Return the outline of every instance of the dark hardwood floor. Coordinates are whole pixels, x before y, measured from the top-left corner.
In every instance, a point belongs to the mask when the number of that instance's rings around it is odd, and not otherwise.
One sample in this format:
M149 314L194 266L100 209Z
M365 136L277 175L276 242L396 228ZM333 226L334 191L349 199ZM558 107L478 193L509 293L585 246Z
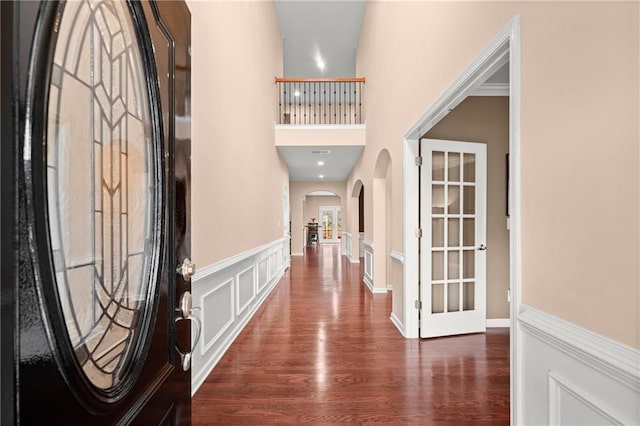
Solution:
M362 282L362 265L352 265L339 254L339 245L327 245L308 249L305 257L292 257L292 266L192 399L193 424L244 424L261 425L279 423L294 424L305 423L326 424L347 423L420 424L509 424L509 329L489 329L488 333L425 340L403 338L389 319L391 311L391 295L371 294Z

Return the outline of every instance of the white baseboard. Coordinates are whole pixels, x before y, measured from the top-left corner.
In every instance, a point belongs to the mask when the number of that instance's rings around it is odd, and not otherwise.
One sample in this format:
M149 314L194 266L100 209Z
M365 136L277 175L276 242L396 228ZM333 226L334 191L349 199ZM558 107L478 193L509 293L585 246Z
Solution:
M304 254L302 253L291 253L290 257L291 255L292 257L297 256L295 257L299 256L304 256Z
M391 321L400 332L403 337L405 337L404 326L401 320L392 312L390 318Z
M517 351L521 368L516 372L519 394L517 399L519 418L514 420L514 424L624 424L635 425L640 424L640 350L629 347L606 337L597 334L555 316L525 305L520 305L518 319L519 335Z
M354 258L350 256L347 256L348 259L350 263L355 264L359 264L360 262L359 258Z
M508 318L496 318L494 319L487 319L486 322L486 327L489 328L509 328L510 326L510 319Z
M387 288L385 287L374 287L374 286L370 279L366 274L363 278L363 281L371 292L371 293L376 294L386 294L387 292Z
M193 396L237 337L281 279L290 264L284 252L281 239L276 241L229 258L203 269L192 284L192 292L194 296L194 305L201 308L202 329L201 340L194 348L191 375ZM208 341L203 340L208 336Z

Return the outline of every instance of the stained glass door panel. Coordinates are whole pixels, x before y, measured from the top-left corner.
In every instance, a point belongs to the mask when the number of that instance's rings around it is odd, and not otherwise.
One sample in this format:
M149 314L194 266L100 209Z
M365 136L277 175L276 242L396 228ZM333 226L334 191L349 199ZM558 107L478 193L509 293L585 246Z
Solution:
M69 2L21 2L2 4L4 34L13 50L2 50L3 64L14 62L17 71L6 72L13 98L22 100L11 107L11 119L22 132L15 136L15 177L17 236L15 287L21 289L10 308L15 319L12 367L15 399L1 415L3 424L38 424L44 421L72 424L190 424L190 372L185 370L177 346L191 337L188 322L176 325L178 299L191 285L176 274L176 267L190 252L189 170L190 126L181 126L179 144L175 136L176 114L189 124L190 14L185 2L90 0ZM3 339L3 355L12 352Z

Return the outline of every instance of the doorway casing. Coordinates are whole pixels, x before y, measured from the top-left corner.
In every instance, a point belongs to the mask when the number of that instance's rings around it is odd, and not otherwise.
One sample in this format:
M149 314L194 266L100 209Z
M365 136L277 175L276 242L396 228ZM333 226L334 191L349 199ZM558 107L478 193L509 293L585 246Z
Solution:
M416 159L419 155L419 139L468 96L491 75L508 62L510 75L509 102L509 147L510 159L509 192L510 230L509 238L510 258L510 352L511 384L511 423L518 424L518 388L517 378L519 333L517 328L518 308L520 304L521 262L520 217L520 16L515 16L483 50L480 54L405 134L403 142L403 239L404 262L403 283L403 322L404 336L408 338L419 338L419 311L415 307L419 297L419 247L419 241L416 235L419 227L419 170L416 164Z

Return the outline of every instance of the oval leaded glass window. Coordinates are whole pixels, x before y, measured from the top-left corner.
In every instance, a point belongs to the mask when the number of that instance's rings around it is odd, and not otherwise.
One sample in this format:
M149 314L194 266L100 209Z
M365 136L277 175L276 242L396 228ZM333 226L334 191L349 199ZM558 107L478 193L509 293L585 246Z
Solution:
M60 20L50 87L47 153L49 220L58 294L68 333L77 360L89 381L98 389L109 390L120 384L141 338L143 317L153 304L151 287L155 281L151 274L154 252L155 177L149 101L141 50L136 37L130 10L125 2L107 1L67 2Z

